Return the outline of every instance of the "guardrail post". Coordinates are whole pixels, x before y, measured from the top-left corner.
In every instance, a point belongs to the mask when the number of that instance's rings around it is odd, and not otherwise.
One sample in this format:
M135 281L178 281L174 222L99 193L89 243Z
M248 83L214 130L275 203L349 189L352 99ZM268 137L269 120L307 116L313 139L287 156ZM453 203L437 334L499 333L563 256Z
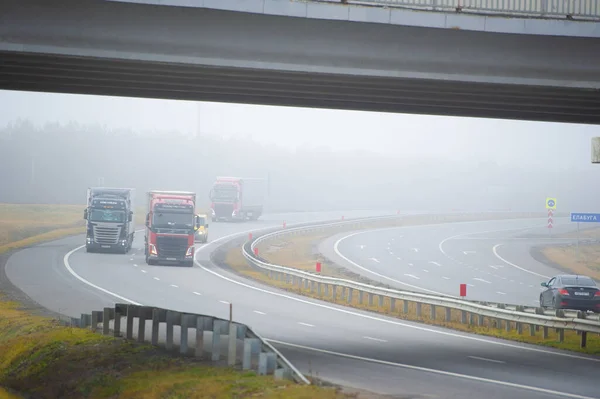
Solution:
M337 299L337 287L336 285L332 285L332 300L334 303Z
M244 338L244 349L242 369L247 370L252 369L252 360L255 354L260 354L260 340L257 338Z
M159 334L159 330L161 319L166 319L166 311L163 309L154 308L152 311L152 321L151 342L152 346L158 346Z
M358 291L358 301L361 306L363 303L363 295L364 295L363 291Z
M549 330L547 326L543 326L543 339L548 339L549 335Z
M518 334L521 335L523 331L522 330L522 323L518 322L515 322L516 329Z
M138 315L137 313L138 321L138 330L137 341L143 343L145 340L145 326L146 316L145 312L147 308L143 307L142 307L138 309Z
M505 330L508 332L512 331L511 330L511 322L509 320L505 320Z
M302 280L304 284L304 289L309 289L309 283L308 279L304 278Z
M259 375L266 375L267 373L267 353L260 353L259 355L258 374Z
M395 312L396 308L396 298L390 298L390 310L391 312Z
M290 379L291 375L291 370L287 367L282 367L284 368L276 369L274 372L274 378L277 380L286 379Z
M169 310L167 310L166 315L166 339L165 348L169 351L173 349L174 331L174 327L176 315L175 314L176 312Z
M90 327L91 331L96 332L98 328L98 324L100 323L102 313L99 311L92 311L91 316L91 325Z
M189 329L191 325L193 327L194 315L182 314L180 324L180 354L186 355L188 353L189 333Z
M461 312L461 323L463 324L467 324L467 312L463 310Z
M436 319L436 306L434 305L430 305L430 315L431 319L435 321Z
M485 319L483 315L479 315L478 318L478 326L483 327L484 325Z
M341 287L341 292L340 297L342 300L346 298L347 296L347 288L345 287Z
M236 352L237 346L237 342L238 328L237 324L231 322L229 323L228 350L228 357L227 361L229 366L234 366L236 362L237 356Z
M420 302L416 302L416 315L419 319L421 317L422 311L422 304Z
M128 340L133 339L133 330L134 318L137 314L137 306L135 305L127 305L126 322L126 339Z
M475 323L475 314L471 312L469 314L469 325L474 325Z
M451 308L445 308L445 321L447 322L451 322Z
M558 339L560 343L564 342L564 329L560 328L561 329L557 329L558 337Z
M212 349L212 358L211 356L212 361L220 361L220 337L222 326L223 320L214 320L213 323Z
M276 361L277 357L276 353L271 352L267 352L266 354L267 364L267 374L270 374L274 372L276 368Z
M535 328L536 326L532 324L529 325L530 329L530 336L535 336L536 334L536 328Z
M581 331L580 347L582 348L586 348L587 344L587 332L585 331Z
M110 333L110 322L112 318L113 320L114 309L109 307L105 307L103 310L103 335L109 335Z
M195 356L200 359L203 355L204 349L204 332L207 328L207 323L208 325L209 320L203 316L197 316L195 321L196 325L196 333L195 352Z
M114 309L115 311L115 317L113 325L113 333L114 337L120 337L121 335L121 326L122 310L120 305L116 304Z
M408 313L409 309L409 302L407 300L403 300L403 313L406 314Z
M374 295L370 293L366 294L368 295L368 304L371 308L374 304Z
M379 303L379 307L383 307L384 303L384 296L380 295L377 297L379 297L378 299Z

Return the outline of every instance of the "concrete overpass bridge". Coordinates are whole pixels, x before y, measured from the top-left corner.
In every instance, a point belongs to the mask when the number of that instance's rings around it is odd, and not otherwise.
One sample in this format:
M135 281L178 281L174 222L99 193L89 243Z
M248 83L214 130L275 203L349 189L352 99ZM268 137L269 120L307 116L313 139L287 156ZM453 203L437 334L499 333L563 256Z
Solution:
M477 0L482 7L472 7L473 2L453 0L386 0L386 5L322 2L301 2L285 0L64 0L56 3L43 0L3 0L0 4L0 89L97 94L296 106L600 124L600 30L598 6L591 0L519 0L520 8L501 9L502 0Z

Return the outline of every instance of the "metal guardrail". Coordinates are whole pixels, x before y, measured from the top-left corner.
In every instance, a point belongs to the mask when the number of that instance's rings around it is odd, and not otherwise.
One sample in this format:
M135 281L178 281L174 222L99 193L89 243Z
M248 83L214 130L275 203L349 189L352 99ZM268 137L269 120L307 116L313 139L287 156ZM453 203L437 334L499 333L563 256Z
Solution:
M332 2L352 4L361 4L420 9L438 11L459 11L467 13L474 13L497 14L560 18L574 17L600 19L600 2L593 0L349 0L345 1L337 0L326 0L326 2Z
M182 355L190 355L192 351L195 357L202 358L205 352L209 353L213 362L222 361L221 348L222 344L221 337L226 336L227 352L224 356L229 366L240 366L244 370L255 370L260 375L272 374L277 379L291 379L299 383L310 384L309 380L298 370L275 348L247 325L211 316L179 312L155 307L126 304L115 304L114 308L105 308L101 311L93 311L89 314L82 314L80 318L72 318L67 321L62 321L62 325L89 328L96 333L99 329L103 335L119 337L123 336L123 328L125 339L134 340L134 329L137 325L135 339L141 343L147 342L146 335L147 326L151 329L149 342L155 346L159 346L161 325L165 327L165 340L164 347L169 351L177 351ZM189 329L195 329L194 348L189 348ZM179 326L179 344L177 349L174 338L174 326ZM211 346L205 345L205 332L211 334ZM240 342L243 346L242 353L238 353L237 349ZM146 325L146 321L152 322L149 326Z
M580 332L582 348L586 346L588 333L600 333L600 321L588 319L586 313L578 312L571 314L562 310L549 314L543 309L523 306L497 303L469 301L450 296L437 296L374 286L350 280L331 277L274 264L268 263L253 252L256 245L266 240L287 235L297 235L309 232L323 231L344 225L353 229L365 228L373 219L345 221L285 229L263 235L246 242L242 249L243 255L251 265L268 274L271 278L307 289L321 297L327 296L334 300L338 298L345 299L349 304L352 300L354 291L358 292L358 301L362 305L366 293L369 305L373 305L375 297L379 299L379 305L383 306L385 297L389 299L391 311L396 311L396 301L403 301L403 312L408 313L410 303L416 304L417 317L421 317L421 305L430 305L431 319L435 319L438 307L445 309L445 321L451 321L451 310L458 310L461 315L461 324L475 324L475 317L478 325L483 325L485 318L496 320L496 325L500 328L502 320L507 330L511 330L511 323L515 323L517 331L521 334L523 324L529 325L531 334L534 335L537 328L542 327L544 339L548 337L548 328L556 329L560 341L564 340L564 330L574 330ZM431 216L434 220L440 216Z

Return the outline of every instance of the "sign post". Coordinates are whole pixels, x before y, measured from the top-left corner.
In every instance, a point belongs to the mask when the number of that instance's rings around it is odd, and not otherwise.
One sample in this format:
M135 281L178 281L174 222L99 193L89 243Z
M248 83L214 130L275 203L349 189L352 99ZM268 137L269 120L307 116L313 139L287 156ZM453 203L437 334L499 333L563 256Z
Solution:
M579 248L579 244L580 228L579 226L581 222L586 223L600 223L600 213L571 213L571 222L577 223L577 258L579 259L580 255Z
M548 227L549 234L551 234L551 230L553 227L553 213L556 209L556 207L557 203L556 198L548 197L546 198L546 202L545 204L548 211L548 223L547 227Z

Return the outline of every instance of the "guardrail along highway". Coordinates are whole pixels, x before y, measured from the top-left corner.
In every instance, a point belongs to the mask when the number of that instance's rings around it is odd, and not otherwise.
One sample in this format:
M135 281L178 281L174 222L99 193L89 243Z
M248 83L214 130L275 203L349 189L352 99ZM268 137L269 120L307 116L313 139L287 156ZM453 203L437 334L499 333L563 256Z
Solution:
M87 254L81 250L82 236L69 238L23 250L14 254L7 262L6 271L10 281L43 306L75 317L92 309L101 309L121 302L174 309L183 312L206 314L227 319L231 302L235 321L248 325L271 343L302 372L319 376L333 382L384 393L432 395L447 398L459 398L476 394L500 398L512 397L527 398L597 398L596 370L600 362L598 358L452 331L377 315L296 295L244 279L210 263L210 252L223 243L236 237L243 241L249 231L261 228L281 229L282 220L286 220L288 228L301 221L320 220L341 220L342 212L335 215L322 214L265 216L265 220L243 224L212 224L211 229L212 242L201 248L196 257L196 267L188 268L144 265L142 237L137 235L132 254L116 255ZM344 212L346 219L358 216L378 216L374 213L351 214Z

